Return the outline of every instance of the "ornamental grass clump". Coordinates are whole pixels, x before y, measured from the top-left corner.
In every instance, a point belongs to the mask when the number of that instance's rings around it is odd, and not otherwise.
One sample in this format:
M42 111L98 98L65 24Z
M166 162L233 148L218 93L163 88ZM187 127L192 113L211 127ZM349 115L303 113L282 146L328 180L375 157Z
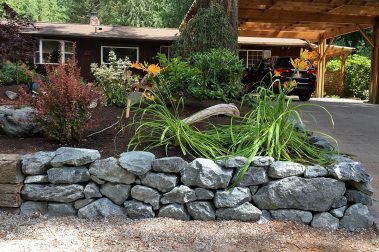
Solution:
M62 64L55 66L46 66L46 78L36 77L34 80L38 85L37 95L34 101L34 106L36 110L36 120L43 128L46 135L51 138L64 143L76 141L80 140L82 136L82 131L90 115L88 107L93 100L97 97L97 93L89 86L84 83L80 76L80 71L75 61L70 60L66 65Z

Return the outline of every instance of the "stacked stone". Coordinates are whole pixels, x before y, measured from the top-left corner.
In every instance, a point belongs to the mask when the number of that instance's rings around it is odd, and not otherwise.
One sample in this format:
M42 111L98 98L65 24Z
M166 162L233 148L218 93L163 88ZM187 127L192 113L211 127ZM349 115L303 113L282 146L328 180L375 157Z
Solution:
M266 221L271 218L285 220L300 221L313 226L334 229L341 227L351 230L370 227L374 222L366 207L371 203L372 189L369 184L370 178L359 163L347 158L339 156L335 156L336 165L326 168L315 166L306 167L297 163L274 160L268 157L255 157L248 170L236 187L228 189L247 160L244 156L215 161L202 158L198 158L189 163L179 157L156 158L152 153L141 151L134 151L121 154L119 159L114 158L100 159L100 153L95 150L70 148L65 147L53 152L39 152L22 157L22 170L27 175L22 193L24 201L21 207L21 213L28 215L37 213L51 216L74 215L88 219L117 215L126 216L133 219L161 217L175 218L181 220L215 220Z

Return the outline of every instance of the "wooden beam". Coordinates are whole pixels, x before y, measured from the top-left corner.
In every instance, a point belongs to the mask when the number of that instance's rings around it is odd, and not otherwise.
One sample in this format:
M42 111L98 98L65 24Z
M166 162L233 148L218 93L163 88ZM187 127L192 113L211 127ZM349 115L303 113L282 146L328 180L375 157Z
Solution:
M239 4L243 7L239 8L239 17L240 21L251 22L278 22L276 23L284 22L311 22L318 23L341 24L367 24L371 25L375 24L375 18L368 16L331 14L325 13L317 13L298 11L271 10L259 10L243 8L244 5Z
M340 83L339 92L342 97L344 94L344 84L345 68L346 59L348 55L349 54L341 54L340 57L341 64L340 71Z
M374 43L373 41L364 30L361 25L357 25L358 28L360 32L366 41L372 48L374 47Z
M269 31L271 30L265 31L245 30L239 30L239 34L240 36L253 37L258 37L279 38L292 38L307 39L313 41L317 41L320 35L320 33L316 32L297 32L285 31L275 30Z
M317 54L320 59L320 54L317 49L317 47L312 44L311 41L310 41L307 39L305 39L305 40L310 48L317 53Z
M322 98L324 94L325 73L326 58L324 56L321 61L321 58L318 62L317 73L317 78L316 97L318 98ZM319 43L318 50L320 55L322 56L326 49L326 39L322 34L319 39Z
M323 53L322 54L320 60L323 61L326 57L327 53L329 50L334 41L334 36L329 43L327 47Z
M370 87L369 102L375 104L379 104L379 20L378 20L373 29L373 38L374 46L372 50L371 71L371 82Z

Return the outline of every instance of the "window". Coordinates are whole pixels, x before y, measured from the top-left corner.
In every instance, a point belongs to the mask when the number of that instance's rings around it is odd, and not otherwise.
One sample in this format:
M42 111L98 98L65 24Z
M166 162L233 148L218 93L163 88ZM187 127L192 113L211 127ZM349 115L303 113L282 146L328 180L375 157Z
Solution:
M68 59L73 59L75 54L74 43L70 41L58 40L40 39L38 45L38 47L35 52L34 59L34 64L58 64L59 62L66 63Z
M114 51L116 55L117 59L125 59L125 57L128 57L130 61L135 62L135 61L139 61L139 48L137 47L127 47L107 46L102 46L101 49L101 62L102 64L106 63L110 63L108 61L108 56L110 52L110 51Z
M269 50L239 50L239 58L243 60L244 63L246 68L252 67L256 65L259 61L260 60L264 58L268 58L271 57L271 51Z
M161 54L165 54L168 60L169 59L173 56L173 46L160 46L160 52Z

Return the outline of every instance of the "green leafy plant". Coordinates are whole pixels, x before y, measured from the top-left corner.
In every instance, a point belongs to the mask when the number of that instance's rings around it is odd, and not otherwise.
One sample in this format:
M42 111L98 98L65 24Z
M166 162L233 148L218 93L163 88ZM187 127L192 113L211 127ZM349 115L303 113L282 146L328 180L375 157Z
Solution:
M75 61L69 61L67 65L59 64L58 66L46 67L47 76L44 78L36 77L34 81L38 84L37 95L34 101L34 106L36 110L36 120L43 128L46 135L51 138L65 143L68 142L79 141L82 136L82 131L90 115L88 107L91 102L98 94L83 82L80 76L80 71Z
M370 80L371 62L369 58L364 56L357 55L353 55L348 57L345 64L345 68L344 87L345 96L351 97L352 96L361 99L368 99L369 91ZM327 65L327 71L335 71L340 69L340 60L330 60Z
M23 63L13 63L9 61L3 64L0 64L0 84L13 84L15 83L30 84L32 78L35 74L35 70L34 69L30 70L28 66ZM29 75L28 73L29 70Z
M165 95L169 97L176 98L182 96L188 93L188 88L199 85L201 83L202 79L201 71L197 68L190 65L188 61L182 59L180 56L168 59L164 54L158 54L159 62L162 69L159 75L159 78L156 78L157 85L160 86L160 82L164 82L161 84L167 87L161 90L162 93L166 89L171 91Z
M127 57L123 60L124 59L117 59L116 55L112 50L109 54L108 59L109 63L105 64L101 64L99 67L97 63L91 64L91 72L95 77L97 82L102 89L106 97L107 104L111 105L120 106L125 106L127 103L127 99L128 95L132 90L132 85L138 82L138 78L132 74L129 70L131 66L131 63Z
M192 55L190 59L193 66L201 71L202 79L201 83L193 83L194 85L189 86L188 94L199 99L215 99L227 101L237 98L242 88L241 78L243 70L243 65L241 60L232 52L226 49L218 48L220 49L211 49L210 51L203 53L197 53Z
M178 37L175 42L175 49L176 53L184 58L188 58L191 54L199 52L205 52L214 48L225 48L236 53L238 46L237 39L238 35L237 32L232 30L229 26L228 19L224 7L218 4L215 4L208 8L200 9L196 15L192 19Z

